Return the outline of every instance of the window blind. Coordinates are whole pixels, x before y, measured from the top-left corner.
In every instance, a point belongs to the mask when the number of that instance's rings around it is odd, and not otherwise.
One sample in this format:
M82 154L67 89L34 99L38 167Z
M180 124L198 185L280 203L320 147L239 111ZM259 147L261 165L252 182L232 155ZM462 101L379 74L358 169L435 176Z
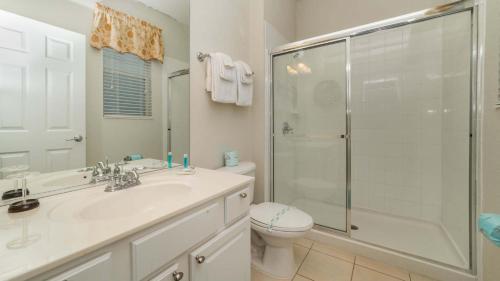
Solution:
M104 117L152 117L151 62L142 60L135 55L126 53L123 54L109 48L103 48L103 75L103 95Z

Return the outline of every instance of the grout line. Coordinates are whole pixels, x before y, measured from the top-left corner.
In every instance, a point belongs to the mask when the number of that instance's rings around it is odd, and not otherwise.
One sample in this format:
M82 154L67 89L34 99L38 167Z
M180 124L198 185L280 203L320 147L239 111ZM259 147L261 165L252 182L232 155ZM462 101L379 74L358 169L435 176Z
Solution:
M311 251L311 248L309 248L306 254L299 265L298 266L295 272L294 276L299 275L298 273L301 267L305 261L308 256L310 251ZM313 279L307 278L311 280Z
M396 279L403 281L404 281L406 280L402 279L401 278L394 275L389 274L385 272L380 271L370 267L368 267L360 264L356 264L359 266L369 270L372 271L388 276L393 278ZM408 275L409 277L409 272Z
M355 258L355 260L354 259L353 267L351 273L351 279L350 280L352 281L354 277L354 271L356 266L356 262L355 264L356 259L356 255Z
M341 261L353 264L355 264L355 258L354 261L348 260L341 257L337 256L314 249L311 248L311 251L313 251L319 254L327 256ZM356 259L356 256L355 257Z
M295 275L298 276L299 276L308 280L314 281L315 280L311 279L308 277L298 274Z

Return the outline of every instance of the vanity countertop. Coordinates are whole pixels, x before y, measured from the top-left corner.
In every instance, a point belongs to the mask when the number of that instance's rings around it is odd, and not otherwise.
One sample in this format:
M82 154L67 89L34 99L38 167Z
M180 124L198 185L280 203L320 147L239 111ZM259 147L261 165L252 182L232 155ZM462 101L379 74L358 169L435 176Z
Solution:
M173 171L157 171L141 177L141 185L112 193L104 192L104 186L99 186L40 199L40 208L21 214L8 214L6 206L0 208L0 280L23 280L52 269L67 262L180 214L248 184L254 180L250 177L198 168L195 175L178 175ZM25 232L24 246L20 247L18 242Z

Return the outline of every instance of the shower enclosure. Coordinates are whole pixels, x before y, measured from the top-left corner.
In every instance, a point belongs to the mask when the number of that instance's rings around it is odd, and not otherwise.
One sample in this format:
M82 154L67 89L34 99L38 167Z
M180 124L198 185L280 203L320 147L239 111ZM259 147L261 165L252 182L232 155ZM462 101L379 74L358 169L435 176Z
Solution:
M272 200L294 206L307 212L313 217L317 228L323 230L335 230L353 239L415 257L470 272L474 270L474 236L475 192L476 85L477 11L472 1L464 1L283 46L272 52Z
M173 153L173 159L182 159L184 154L185 153L189 153L189 116L190 112L189 107L190 102L189 97L189 69L181 69L170 74L168 77L167 108L167 139L168 151Z

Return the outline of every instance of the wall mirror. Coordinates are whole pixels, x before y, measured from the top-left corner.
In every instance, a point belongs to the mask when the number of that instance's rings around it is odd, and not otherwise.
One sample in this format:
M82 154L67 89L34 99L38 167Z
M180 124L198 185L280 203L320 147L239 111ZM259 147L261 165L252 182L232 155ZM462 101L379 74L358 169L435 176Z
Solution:
M151 0L83 0L2 0L0 4L0 183L1 206L18 200L25 185L30 197L40 197L87 187L99 183L99 178L119 163L122 169L135 169L143 173L166 167L167 152L172 151L174 162L182 163L182 155L189 152L189 0L155 1ZM95 31L97 6L104 6L114 16L130 16L138 20L138 25L147 25L161 30L156 38L163 46L162 63L158 58L159 49L134 27L127 29L124 36L144 40L144 48L125 46L127 38L114 38L116 48L96 48L91 45ZM102 33L113 32L117 26L102 24Z

